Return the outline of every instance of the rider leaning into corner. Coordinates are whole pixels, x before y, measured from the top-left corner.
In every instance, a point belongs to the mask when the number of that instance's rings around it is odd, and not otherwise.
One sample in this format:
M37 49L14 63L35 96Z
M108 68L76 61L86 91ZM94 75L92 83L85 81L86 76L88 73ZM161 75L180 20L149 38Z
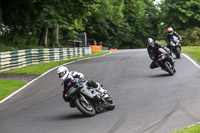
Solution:
M78 83L84 82L84 75L82 73L75 71L69 71L67 67L63 66L60 66L57 70L58 77L63 81L64 87L65 89L67 86L67 80L70 80L75 82ZM100 93L100 95L106 99L107 98L109 98L109 95L107 94L107 90L103 89L101 85L99 85L101 84L92 80L88 80L87 83L88 86L91 87L96 90L96 91ZM63 97L65 101L65 97L63 95Z
M172 27L170 27L169 26L168 31L166 35L166 38L167 48L170 48L169 43L170 45L170 40L174 37L172 36L176 36L180 42L181 40L182 42L182 39L180 35L175 31L174 31Z
M148 38L147 43L147 49L150 59L151 59L153 60L151 64L150 63L150 68L153 69L159 67L158 62L158 56L161 54L165 54L163 55L167 54L171 55L171 51L166 47L165 47L158 43L154 42L155 41L151 38ZM174 66L175 60L174 62L173 58L170 58L170 62L174 68ZM175 69L174 70L175 72Z

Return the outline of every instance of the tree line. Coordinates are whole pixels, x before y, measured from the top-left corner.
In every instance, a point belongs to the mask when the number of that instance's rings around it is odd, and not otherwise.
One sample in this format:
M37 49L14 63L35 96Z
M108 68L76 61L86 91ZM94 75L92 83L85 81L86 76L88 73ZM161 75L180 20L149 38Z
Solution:
M162 0L160 4L155 4L153 0L1 0L0 5L0 42L1 46L22 47L22 48L35 46L48 47L59 47L59 40L62 39L76 40L79 32L87 32L87 37L96 40L98 44L102 44L103 46L117 48L140 48L145 47L145 42L148 37L151 37L155 39L164 39L168 27L172 27L181 34L185 45L200 45L200 1L198 0Z

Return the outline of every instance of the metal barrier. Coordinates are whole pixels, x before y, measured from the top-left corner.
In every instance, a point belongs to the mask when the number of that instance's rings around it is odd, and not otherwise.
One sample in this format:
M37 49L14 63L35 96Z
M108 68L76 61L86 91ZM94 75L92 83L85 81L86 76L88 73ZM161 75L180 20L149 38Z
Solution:
M33 64L37 64L45 62L50 62L62 60L66 60L72 58L85 56L91 54L91 48L89 47L77 47L73 48L60 48L42 49L36 49L20 50L16 51L0 52L0 72L7 71L13 69L19 68Z

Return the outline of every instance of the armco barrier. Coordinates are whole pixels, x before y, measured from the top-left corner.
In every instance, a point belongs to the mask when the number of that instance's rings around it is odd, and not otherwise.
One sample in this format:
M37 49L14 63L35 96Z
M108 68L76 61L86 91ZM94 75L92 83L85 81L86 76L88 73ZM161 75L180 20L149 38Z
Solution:
M0 72L6 71L17 68L20 68L28 65L41 63L46 62L50 62L55 61L64 60L76 57L80 57L91 54L91 48L89 47L77 47L73 48L60 48L42 49L36 49L20 50L16 51L0 52Z

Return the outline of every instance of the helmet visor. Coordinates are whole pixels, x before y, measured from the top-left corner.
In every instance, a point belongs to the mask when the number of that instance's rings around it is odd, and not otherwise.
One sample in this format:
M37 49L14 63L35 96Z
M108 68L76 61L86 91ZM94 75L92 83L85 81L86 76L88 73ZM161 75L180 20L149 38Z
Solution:
M59 78L63 77L65 74L66 73L62 72L58 74Z

